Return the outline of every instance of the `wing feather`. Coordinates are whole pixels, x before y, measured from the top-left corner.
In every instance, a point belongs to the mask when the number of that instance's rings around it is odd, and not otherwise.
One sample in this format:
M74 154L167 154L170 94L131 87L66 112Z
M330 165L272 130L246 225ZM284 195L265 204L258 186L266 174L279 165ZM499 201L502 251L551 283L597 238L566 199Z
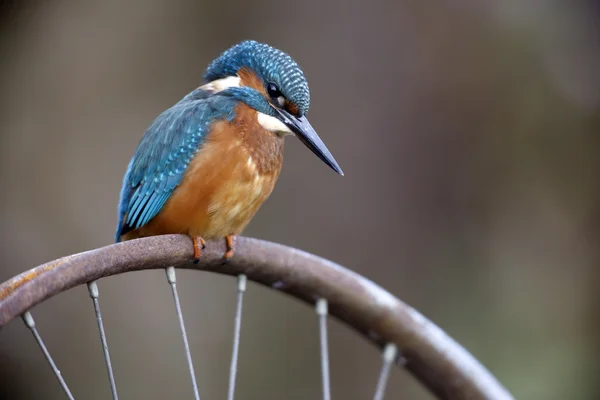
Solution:
M212 123L219 119L232 120L235 103L230 97L212 96L209 92L199 89L187 96L178 103L158 116L143 136L128 167L123 183L119 208L119 220L115 238L118 242L121 236L146 224L159 213L173 191L181 182L189 164L204 142Z

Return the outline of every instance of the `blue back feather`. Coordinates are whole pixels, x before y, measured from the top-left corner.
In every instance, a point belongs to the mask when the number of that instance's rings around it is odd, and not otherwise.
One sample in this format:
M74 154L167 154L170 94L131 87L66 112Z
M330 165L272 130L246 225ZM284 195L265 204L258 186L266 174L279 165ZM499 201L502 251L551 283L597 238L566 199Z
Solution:
M120 241L120 236L149 222L161 209L174 189L178 186L190 162L205 140L213 122L224 119L231 121L234 117L234 109L238 99L228 96L214 96L203 90L197 89L157 117L142 138L130 163L124 178L119 207L119 220L115 237L116 241Z

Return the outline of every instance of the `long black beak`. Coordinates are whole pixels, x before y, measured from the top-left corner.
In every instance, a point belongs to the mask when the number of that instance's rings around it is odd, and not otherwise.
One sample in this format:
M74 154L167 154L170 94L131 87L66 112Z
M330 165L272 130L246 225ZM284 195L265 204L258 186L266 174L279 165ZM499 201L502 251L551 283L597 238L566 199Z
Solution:
M336 172L341 175L344 175L342 170L326 146L312 127L305 116L298 118L284 110L276 107L273 107L279 114L283 123L293 132L294 132L299 139L303 143L318 157Z

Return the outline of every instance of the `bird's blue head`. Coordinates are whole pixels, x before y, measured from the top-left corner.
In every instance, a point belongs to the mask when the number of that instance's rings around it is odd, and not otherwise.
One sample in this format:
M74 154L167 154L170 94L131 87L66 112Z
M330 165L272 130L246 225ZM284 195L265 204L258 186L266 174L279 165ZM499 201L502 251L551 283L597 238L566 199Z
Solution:
M310 94L308 84L300 67L289 55L268 45L254 41L244 41L225 51L209 65L204 76L207 89L236 97L257 111L259 123L268 130L279 135L289 133L294 134L322 160L339 174L343 175L340 167L305 117L310 105Z
M253 72L260 80L265 92L275 104L287 109L297 116L303 116L307 113L310 103L310 94L308 84L300 67L289 55L268 45L254 41L244 41L227 50L210 64L204 76L204 81L209 82L237 75L242 68Z

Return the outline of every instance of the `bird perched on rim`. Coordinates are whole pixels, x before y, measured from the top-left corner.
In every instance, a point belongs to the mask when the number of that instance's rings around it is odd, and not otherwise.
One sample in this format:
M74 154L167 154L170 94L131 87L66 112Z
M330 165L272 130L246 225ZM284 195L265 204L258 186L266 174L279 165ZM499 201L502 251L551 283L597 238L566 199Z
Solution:
M284 136L291 134L299 138L307 147L336 172L343 176L342 170L306 118L310 100L309 87L302 71L293 59L282 51L255 41L244 41L227 50L209 65L204 75L205 84L190 93L155 119L142 138L128 166L121 191L116 242L153 235L183 233L192 237L195 261L200 257L205 239L225 238L227 246L226 261L234 254L234 235L240 234L272 191L282 166Z

